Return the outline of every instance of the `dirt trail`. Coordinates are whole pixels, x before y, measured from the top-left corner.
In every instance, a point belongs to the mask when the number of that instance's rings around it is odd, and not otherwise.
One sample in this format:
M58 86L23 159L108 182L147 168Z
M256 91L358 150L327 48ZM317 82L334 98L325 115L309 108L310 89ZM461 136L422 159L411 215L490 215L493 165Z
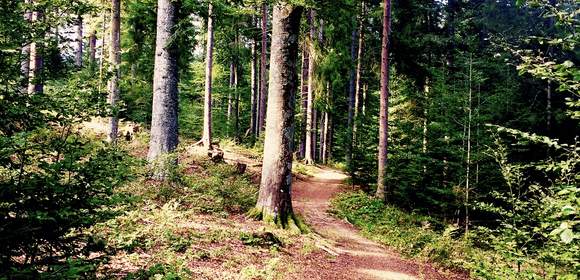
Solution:
M329 200L340 191L340 185L347 176L335 170L325 168L316 168L314 177L295 179L293 186L293 202L296 212L301 214L320 237L329 256L329 264L324 267L306 267L305 272L309 279L380 279L387 280L444 279L466 279L466 277L453 274L440 272L430 265L407 260L377 243L364 238L351 224L335 218L328 214Z

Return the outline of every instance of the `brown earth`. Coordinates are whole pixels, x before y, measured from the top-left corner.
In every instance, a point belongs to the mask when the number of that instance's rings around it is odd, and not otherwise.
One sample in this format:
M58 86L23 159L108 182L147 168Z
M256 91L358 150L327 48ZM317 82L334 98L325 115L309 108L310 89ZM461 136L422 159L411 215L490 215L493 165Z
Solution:
M328 213L330 199L342 190L341 185L346 176L338 171L327 168L314 168L312 177L295 179L293 186L293 200L295 211L303 216L308 224L319 237L316 245L327 253L326 260L305 260L302 279L364 279L403 280L426 279L469 279L465 275L461 275L435 268L433 265L405 259L398 254L379 244L365 238L348 222L337 219Z

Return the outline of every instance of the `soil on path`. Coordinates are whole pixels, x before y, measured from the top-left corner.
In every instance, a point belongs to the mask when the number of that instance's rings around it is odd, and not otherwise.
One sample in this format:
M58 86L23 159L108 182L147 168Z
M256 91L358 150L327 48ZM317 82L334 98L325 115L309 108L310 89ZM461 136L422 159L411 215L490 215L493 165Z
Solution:
M387 280L442 279L467 279L467 277L449 272L442 272L429 264L421 263L405 259L396 253L375 242L366 239L348 222L337 219L328 213L330 199L342 190L341 183L348 177L338 171L326 168L316 168L312 177L295 179L293 186L293 204L296 212L302 215L311 228L321 237L319 247L324 249L328 253L327 262L322 262L315 260L305 264L303 272L305 279L380 279Z

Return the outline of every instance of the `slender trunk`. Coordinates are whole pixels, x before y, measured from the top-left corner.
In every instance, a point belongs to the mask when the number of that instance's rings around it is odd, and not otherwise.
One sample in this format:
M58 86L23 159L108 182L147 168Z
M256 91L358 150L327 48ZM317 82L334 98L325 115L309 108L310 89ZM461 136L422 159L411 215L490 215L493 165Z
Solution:
M365 115L368 99L367 100L368 87L368 83L365 82L362 87L362 105L361 112L364 117Z
M21 53L21 77L22 81L21 86L21 91L24 95L28 92L28 88L30 71L30 58L31 44L27 42L22 48ZM32 0L25 0L25 5L27 5L26 9L23 16L27 24L30 25L32 18L32 13L29 6L32 2Z
M34 39L30 46L30 58L29 75L28 94L37 94L43 92L43 55L42 57L43 49L43 40L44 34L38 34L39 38L34 38ZM37 22L42 21L44 16L43 12L39 10L35 10L32 14L31 22Z
M357 126L356 121L358 118L361 107L362 91L362 69L364 46L364 35L365 37L364 29L365 31L364 21L366 17L366 6L364 1L361 2L361 13L359 21L359 34L358 49L357 60L356 73L354 109L354 118L353 133L356 140L356 136Z
M254 138L256 136L257 118L257 93L258 89L257 84L257 43L255 38L253 38L251 44L251 86L251 105L250 126L250 130ZM254 25L255 17L253 17L252 22Z
M112 0L112 6L110 48L110 52L109 57L110 61L109 70L112 74L112 75L108 83L108 89L109 93L108 98L108 104L112 107L113 113L109 121L109 129L108 140L112 143L116 143L118 131L118 112L117 103L119 99L120 91L119 87L120 71L121 58L120 37L120 4L121 0Z
M262 5L262 44L261 55L260 78L260 97L259 104L260 102L258 125L258 134L264 130L265 121L266 115L266 101L268 88L266 82L267 68L267 33L268 11L267 2L264 1Z
M81 14L80 13L77 17L77 31L76 36L77 48L75 54L75 65L78 69L82 67L83 47L83 19ZM114 1L116 0L113 0L113 5L115 5Z
M428 120L427 101L429 97L430 88L429 79L430 78L426 78L424 88L424 98L425 100L423 106L423 121L422 142L422 151L424 159L425 161L427 158L427 153L428 137L427 139L428 131ZM424 177L427 173L427 168L426 164L423 164L423 175Z
M227 100L227 133L230 137L230 129L232 125L232 121L233 103L232 96L234 87L235 73L235 65L233 61L231 61L230 64L229 88Z
M324 141L322 147L322 154L321 156L323 164L327 164L329 159L332 139L332 113L331 115L333 99L332 92L332 88L329 81L327 84L327 109L324 114L324 124L323 129Z
M379 138L378 156L379 160L378 165L378 179L376 196L386 201L388 190L386 179L388 152L388 129L389 85L389 45L391 12L391 0L384 0L384 6L382 40L381 51L381 84L380 95Z
M301 93L301 108L302 116L301 129L300 142L299 155L302 160L305 156L306 136L307 132L306 127L306 123L308 112L308 79L309 59L308 44L305 42L303 47L302 56L301 81L300 91Z
M292 208L291 192L292 176L292 160L294 124L295 93L297 89L297 74L298 40L301 12L301 8L280 1L274 6L272 24L273 28L272 37L270 83L268 102L267 125L265 133L264 156L260 190L256 208L257 216L267 221L275 223L283 227L295 225L295 221Z
M104 63L106 55L106 33L106 13L105 11L102 15L102 25L101 29L102 37L102 42L100 59L99 64L99 87L98 91L101 92L102 85L103 81Z
M96 61L96 43L97 39L96 34L96 30L93 30L90 35L89 38L89 63L92 70L94 70L95 65Z
M178 66L177 62L178 58L178 54L177 45L172 40L177 22L177 15L179 8L180 2L175 0L158 0L156 43L156 48L153 85L153 99L152 114L150 146L148 156L150 162L156 161L157 165L155 169L155 177L164 179L169 169L177 160L163 157L174 151L178 144Z
M212 132L212 86L213 53L214 37L213 10L213 5L214 4L210 3L208 8L207 31L206 58L205 88L204 111L204 116L203 135L202 140L203 146L209 150L211 150Z
M237 64L234 68L234 75L233 92L234 96L232 112L233 118L233 136L236 141L240 140L239 139L239 98L238 85L239 81L240 69L238 65Z
M354 135L353 136L354 126L354 117L355 95L355 80L356 76L355 72L355 65L357 58L357 34L356 30L353 30L351 36L351 61L353 66L350 68L349 77L348 104L348 113L347 128L348 136L346 148L346 162L347 168L351 173L353 170L353 164L352 160Z
M469 73L469 78L468 101L468 105L467 109L468 113L467 130L467 146L466 169L466 173L465 196L465 205L464 203L465 211L465 236L467 239L469 228L469 203L470 181L470 177L471 155L471 134L472 112L472 59L470 56Z
M310 10L308 17L310 28L308 52L309 57L308 62L308 73L307 77L308 83L307 99L306 118L306 129L305 149L304 162L307 164L314 164L315 148L315 138L316 132L314 127L316 123L314 108L313 104L314 98L314 51L314 43L316 31L314 22L315 22L315 10Z

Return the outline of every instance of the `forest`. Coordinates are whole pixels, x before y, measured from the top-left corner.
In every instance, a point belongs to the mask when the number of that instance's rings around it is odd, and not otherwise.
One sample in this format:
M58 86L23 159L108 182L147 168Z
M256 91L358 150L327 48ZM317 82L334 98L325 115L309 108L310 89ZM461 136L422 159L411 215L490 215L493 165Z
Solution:
M580 6L579 0L0 0L0 279L516 279L580 279Z

